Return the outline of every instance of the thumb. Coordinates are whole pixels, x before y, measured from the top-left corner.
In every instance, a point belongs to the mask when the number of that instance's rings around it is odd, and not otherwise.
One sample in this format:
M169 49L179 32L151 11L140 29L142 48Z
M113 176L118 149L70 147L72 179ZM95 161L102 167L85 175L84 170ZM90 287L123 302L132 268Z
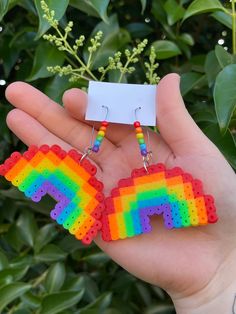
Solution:
M191 117L186 108L180 92L179 83L180 85L180 76L174 73L172 73L165 76L158 85L157 90L157 125L163 138L170 147L175 155L183 155L187 153L193 153L201 151L209 151L213 145L207 137L203 133Z

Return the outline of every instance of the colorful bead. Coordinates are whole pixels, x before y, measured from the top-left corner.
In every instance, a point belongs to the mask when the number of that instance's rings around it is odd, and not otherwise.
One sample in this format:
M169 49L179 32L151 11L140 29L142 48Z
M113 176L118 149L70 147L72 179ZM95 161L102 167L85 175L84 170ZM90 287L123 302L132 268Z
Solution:
M106 121L102 121L101 125L105 127L106 127L110 124Z
M193 179L191 175L184 173L182 169L177 167L172 169L167 170L163 164L157 164L148 167L148 173L144 168L132 170L131 177L120 180L117 187L112 190L110 197L105 199L105 211L102 212L102 238L106 241L116 240L134 236L145 233L149 233L152 229L151 224L150 217L156 215L162 215L164 220L165 227L169 229L203 225L216 222L218 218L216 214L216 210L213 197L208 195L204 195L201 181Z
M136 129L136 133L142 133L142 128L141 127L137 127Z
M106 121L102 121L101 125L99 129L94 143L92 149L93 152L98 152L100 148L100 146L105 136L107 127L110 124Z
M147 150L145 149L141 149L141 155L145 157L147 156Z
M139 144L144 144L145 143L144 138L139 138L138 141Z
M144 136L142 129L140 126L140 122L139 121L135 121L134 123L136 135L136 137L138 141L140 149L140 152L143 157L146 157L148 155L147 148L145 143Z
M144 138L144 134L142 133L137 133L136 136L137 139Z
M72 148L69 152L63 151L60 146L54 145L51 147L44 145L38 148L32 145L23 155L16 152L12 154L10 158L5 161L4 165L0 165L0 174L4 177L35 202L39 202L44 195L48 194L56 200L57 204L50 214L52 219L55 220L84 243L89 244L96 235L98 230L102 228L99 220L101 216L101 212L104 208L103 201L104 197L102 193L103 188L103 184L97 180L94 176L97 170L95 166L91 164L89 160L84 159L80 162L82 155Z
M134 124L135 129L136 128L140 127L140 122L139 121L135 121Z
M141 150L146 149L147 149L146 144L142 143L144 144L140 144L140 148Z
M94 145L92 149L93 152L98 152L99 150L99 145Z

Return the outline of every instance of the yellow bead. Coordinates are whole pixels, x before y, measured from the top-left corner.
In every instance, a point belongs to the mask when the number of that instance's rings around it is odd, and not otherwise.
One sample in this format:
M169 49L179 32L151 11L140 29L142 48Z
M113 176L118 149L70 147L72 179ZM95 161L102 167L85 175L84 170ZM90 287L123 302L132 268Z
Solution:
M144 138L144 137L143 133L137 133L136 136L137 139Z
M105 132L104 131L100 131L99 130L98 135L104 137L105 136Z

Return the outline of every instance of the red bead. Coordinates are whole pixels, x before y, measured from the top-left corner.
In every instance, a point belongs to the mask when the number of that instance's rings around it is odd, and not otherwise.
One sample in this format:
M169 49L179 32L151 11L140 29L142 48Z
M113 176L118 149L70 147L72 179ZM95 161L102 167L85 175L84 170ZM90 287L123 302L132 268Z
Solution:
M5 176L6 172L7 174L7 169L4 165L0 165L0 174L1 176Z
M97 201L98 200L100 202L102 202L104 200L104 196L103 193L99 192L98 192L95 197Z
M70 149L72 150L69 150L67 154L73 159L76 159L78 156L78 152L74 149Z
M16 162L20 160L22 157L22 155L18 152L13 152L11 155L11 159Z
M134 124L134 126L135 128L140 127L140 122L139 121L135 121Z
M51 152L52 150L55 154L59 154L61 151L62 150L60 146L58 145L53 145L51 148Z
M48 145L43 145L38 149L42 152L45 153L45 154L49 152L50 148Z
M101 125L105 127L107 127L109 123L106 121L102 121Z

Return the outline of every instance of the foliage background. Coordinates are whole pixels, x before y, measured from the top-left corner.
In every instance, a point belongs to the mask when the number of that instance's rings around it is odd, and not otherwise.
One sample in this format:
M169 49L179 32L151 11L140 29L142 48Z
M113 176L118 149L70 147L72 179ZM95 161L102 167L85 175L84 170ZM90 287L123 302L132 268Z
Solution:
M173 71L181 74L181 89L189 111L202 129L218 146L230 163L236 169L235 129L236 123L235 107L236 103L236 42L235 38L236 18L233 8L234 2L207 0L162 0L158 1L144 0L111 1L87 0L48 0L47 2L61 18L60 25L64 28L68 20L73 20L75 25L70 40L82 34L89 38L95 29L102 29L105 35L97 57L97 64L104 64L107 56L111 56L115 51L131 47L145 38L155 47L160 65L158 71L159 77ZM45 198L38 206L26 199L5 181L0 180L0 312L21 314L34 313L72 313L91 314L95 313L118 314L146 313L144 314L175 313L169 297L159 288L149 285L133 277L114 263L95 246L85 247L51 222L48 215L52 200ZM24 146L8 129L5 122L6 114L11 108L4 98L4 91L7 85L16 80L28 81L59 102L64 91L73 86L86 86L86 82L69 83L67 77L60 77L48 72L45 67L58 64L62 65L72 61L70 57L44 41L41 36L48 28L39 9L40 0L0 0L0 162L15 150L23 150ZM141 83L145 81L143 66L147 56L143 55L136 67L136 72L125 77L127 82ZM108 80L114 80L116 75L110 75Z

